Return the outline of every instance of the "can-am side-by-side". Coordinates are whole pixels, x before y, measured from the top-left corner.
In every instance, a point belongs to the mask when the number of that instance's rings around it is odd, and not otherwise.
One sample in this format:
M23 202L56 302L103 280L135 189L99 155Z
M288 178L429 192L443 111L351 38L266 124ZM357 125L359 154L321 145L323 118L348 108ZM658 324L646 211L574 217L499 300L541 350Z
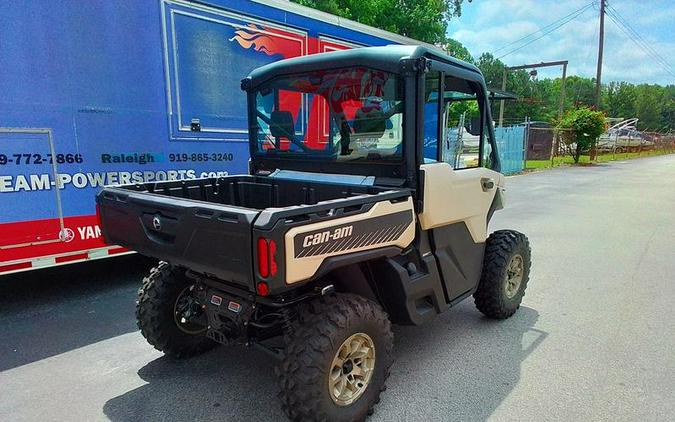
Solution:
M504 206L504 178L501 174L484 80L477 68L432 49L418 46L386 46L327 53L284 60L258 68L241 82L247 94L251 162L249 174L184 181L172 181L104 188L96 198L105 240L162 260L143 281L137 305L138 326L149 343L170 356L189 357L221 343L257 346L276 357L282 407L292 420L358 421L366 418L380 398L393 361L393 336L390 323L420 325L472 295L479 310L491 318L508 318L518 309L528 282L531 252L526 236L510 229L488 233L488 224L494 212ZM468 149L448 135L448 126L459 120L478 142Z

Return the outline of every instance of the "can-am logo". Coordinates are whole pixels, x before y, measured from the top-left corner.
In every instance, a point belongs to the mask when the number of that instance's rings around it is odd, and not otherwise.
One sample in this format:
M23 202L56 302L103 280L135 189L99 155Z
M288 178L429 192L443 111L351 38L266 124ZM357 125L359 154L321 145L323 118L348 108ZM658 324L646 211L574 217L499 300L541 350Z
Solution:
M321 232L305 236L303 243L303 247L307 247L324 243L329 241L334 240L340 239L352 235L353 226L348 226L337 228L331 231L331 230Z

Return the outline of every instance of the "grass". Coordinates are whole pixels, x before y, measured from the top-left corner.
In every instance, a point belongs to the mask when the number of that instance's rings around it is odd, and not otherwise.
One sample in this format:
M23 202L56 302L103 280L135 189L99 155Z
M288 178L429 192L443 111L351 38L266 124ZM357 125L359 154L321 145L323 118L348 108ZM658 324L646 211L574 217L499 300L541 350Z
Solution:
M652 150L654 151L632 152L618 153L614 154L610 153L599 155L597 156L595 161L591 163L589 155L581 155L579 162L580 165L613 161L618 161L673 153L672 151L668 151ZM551 160L526 160L526 170L531 169L542 169L552 167ZM565 156L563 157L555 157L553 161L553 167L568 165L575 165L572 156Z

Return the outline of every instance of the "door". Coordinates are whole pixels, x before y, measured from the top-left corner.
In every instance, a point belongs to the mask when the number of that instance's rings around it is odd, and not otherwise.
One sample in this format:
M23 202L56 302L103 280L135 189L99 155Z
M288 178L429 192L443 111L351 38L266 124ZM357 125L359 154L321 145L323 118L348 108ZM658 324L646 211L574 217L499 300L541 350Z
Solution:
M450 301L473 291L480 278L487 232L488 218L495 206L501 203L495 199L505 180L501 174L489 168L493 162L492 148L493 144L488 117L483 111L487 109L479 84L438 73L429 72L425 82L424 126L424 161L420 167L423 184L423 208L419 215L420 227L429 232L433 252L437 259L448 297Z
M13 128L0 128L0 226L2 230L0 236L0 262L10 260L4 251L13 248L62 241L64 227L61 208L60 193L57 187L57 156L54 151L51 129Z

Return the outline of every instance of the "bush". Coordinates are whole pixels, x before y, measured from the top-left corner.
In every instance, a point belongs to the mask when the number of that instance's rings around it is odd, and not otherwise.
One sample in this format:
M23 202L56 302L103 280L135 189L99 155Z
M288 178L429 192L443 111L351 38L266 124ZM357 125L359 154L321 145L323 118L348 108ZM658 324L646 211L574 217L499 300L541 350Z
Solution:
M556 127L561 130L562 140L567 146L576 164L583 153L588 152L595 143L600 135L606 130L605 115L601 112L595 111L586 107L582 107L567 112L560 121Z

